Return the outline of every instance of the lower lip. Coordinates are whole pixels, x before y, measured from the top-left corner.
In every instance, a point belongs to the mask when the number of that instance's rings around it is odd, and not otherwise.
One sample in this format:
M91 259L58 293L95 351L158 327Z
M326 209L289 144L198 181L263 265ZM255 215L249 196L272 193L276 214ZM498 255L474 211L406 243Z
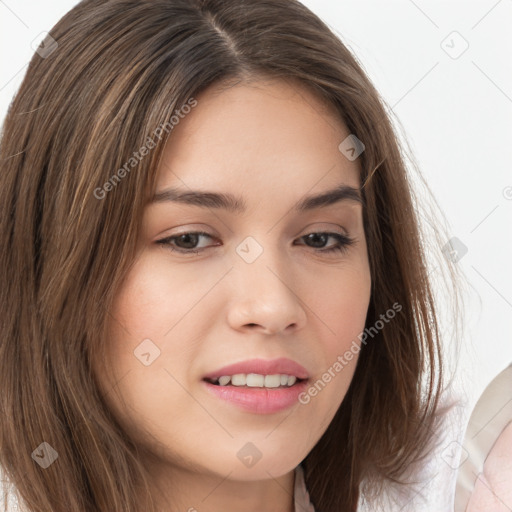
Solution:
M203 383L209 392L222 399L233 404L241 409L252 413L263 414L270 414L285 410L298 402L298 396L307 388L307 380L303 380L290 387L269 388L226 386L219 386L203 380Z

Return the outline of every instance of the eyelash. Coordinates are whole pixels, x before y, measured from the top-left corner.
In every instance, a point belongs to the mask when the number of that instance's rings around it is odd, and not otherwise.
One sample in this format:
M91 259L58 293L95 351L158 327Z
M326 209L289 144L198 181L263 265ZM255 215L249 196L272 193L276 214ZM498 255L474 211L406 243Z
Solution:
M318 231L318 232L309 233L298 238L302 239L312 235L327 235L328 237L332 237L338 240L338 244L328 249L317 249L316 252L326 254L343 254L348 251L349 247L353 245L356 241L355 239L339 233ZM191 231L168 237L155 242L172 251L184 254L189 254L193 253L198 254L203 251L212 247L213 246L197 249L188 249L178 248L171 243L182 236L193 235L205 236L214 239L209 233L197 231Z

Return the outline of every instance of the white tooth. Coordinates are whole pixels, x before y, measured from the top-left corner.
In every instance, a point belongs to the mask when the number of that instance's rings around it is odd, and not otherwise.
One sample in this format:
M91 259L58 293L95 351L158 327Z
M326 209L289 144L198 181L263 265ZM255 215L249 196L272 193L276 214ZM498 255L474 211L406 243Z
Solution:
M264 383L265 387L274 388L276 388L280 386L281 382L281 378L279 374L275 375L269 375L265 376Z
M218 378L218 384L224 386L230 383L234 386L260 387L275 388L282 386L293 386L297 380L296 376L282 375L278 374L270 375L264 375L251 373L249 374L236 374L232 376L222 376Z
M263 375L251 373L247 375L246 381L246 385L250 387L263 387L265 382L265 378Z
M231 380L231 377L229 376L220 376L218 380L219 385L224 386L228 384Z
M245 386L246 384L246 374L236 374L232 376L231 377L231 384L235 386Z

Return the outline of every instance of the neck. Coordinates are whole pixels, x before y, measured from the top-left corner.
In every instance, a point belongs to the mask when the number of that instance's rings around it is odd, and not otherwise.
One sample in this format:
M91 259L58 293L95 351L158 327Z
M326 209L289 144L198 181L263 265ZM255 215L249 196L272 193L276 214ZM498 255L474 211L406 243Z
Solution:
M165 472L161 472L157 479L159 492L158 505L158 510L162 512L217 512L221 510L225 512L260 512L264 510L268 512L294 512L294 491L295 475L293 471L279 477L253 481L242 481L230 479L230 473L224 476L213 473L200 473L181 468L167 466Z

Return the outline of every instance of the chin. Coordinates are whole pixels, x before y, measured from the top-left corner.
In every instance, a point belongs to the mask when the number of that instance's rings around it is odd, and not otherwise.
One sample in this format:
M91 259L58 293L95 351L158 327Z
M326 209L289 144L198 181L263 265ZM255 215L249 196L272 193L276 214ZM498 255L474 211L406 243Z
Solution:
M218 444L216 450L210 450L206 453L196 453L193 459L196 463L192 463L193 471L199 473L213 474L222 478L239 481L248 481L267 480L271 478L277 478L287 474L294 470L298 464L302 461L306 454L293 452L298 447L283 445L282 443L277 447L268 442L265 447L262 443L253 443L236 441L227 445Z

